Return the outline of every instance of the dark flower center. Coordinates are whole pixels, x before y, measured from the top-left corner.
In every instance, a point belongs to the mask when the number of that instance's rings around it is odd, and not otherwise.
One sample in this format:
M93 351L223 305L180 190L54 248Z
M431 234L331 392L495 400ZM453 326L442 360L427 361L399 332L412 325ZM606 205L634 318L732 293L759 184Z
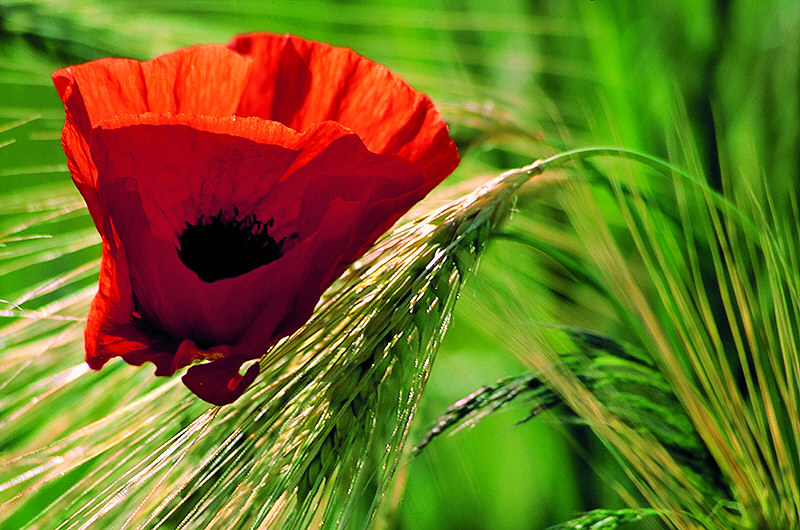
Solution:
M207 218L201 215L196 224L187 222L185 231L178 237L179 246L175 247L182 262L202 280L209 283L226 278L236 277L276 260L282 256L281 248L286 238L276 241L268 232L275 222L272 218L265 222L259 221L255 215L247 215L240 219L238 209L234 208L234 217L224 220L222 211Z

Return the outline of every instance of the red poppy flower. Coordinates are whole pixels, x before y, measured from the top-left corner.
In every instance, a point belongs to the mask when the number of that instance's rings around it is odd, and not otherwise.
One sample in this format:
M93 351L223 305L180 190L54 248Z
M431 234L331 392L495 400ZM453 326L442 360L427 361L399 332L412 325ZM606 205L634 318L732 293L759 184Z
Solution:
M87 204L102 239L102 258L98 292L92 303L85 332L86 360L96 370L117 355L135 366L151 361L165 377L194 362L182 379L200 398L219 405L234 401L258 375L257 362L241 376L241 364L262 355L268 347L305 324L323 291L409 208L449 174L459 163L456 148L432 102L385 68L348 50L289 36L256 34L236 37L229 46L205 45L183 49L146 62L109 58L59 70L52 76L67 113L62 139L72 177Z

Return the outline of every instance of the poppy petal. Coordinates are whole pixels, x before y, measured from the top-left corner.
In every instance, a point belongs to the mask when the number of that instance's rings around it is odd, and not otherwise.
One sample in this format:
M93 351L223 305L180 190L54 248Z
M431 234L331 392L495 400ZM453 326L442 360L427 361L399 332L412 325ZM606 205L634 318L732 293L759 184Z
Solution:
M173 337L191 338L199 344L236 346L236 354L248 359L260 356L269 345L294 328L276 335L276 328L297 312L304 322L327 285L384 230L426 192L421 174L410 164L396 157L371 154L357 137L336 123L325 122L300 135L277 123L257 119L207 118L148 114L114 119L96 128L92 136L94 160L99 170L98 188L103 193L121 243L129 255L130 280L142 318ZM276 218L276 234L296 234L290 250L278 260L237 277L209 283L202 280L181 261L176 250L179 234L198 217L234 208ZM382 204L391 204L390 209L377 210Z
M229 115L234 111L250 71L251 61L218 45L202 45L187 48L144 62L127 59L108 58L58 70L52 76L58 93L65 105L66 118L62 139L72 177L86 201L96 225L100 230L105 212L101 195L96 192L96 170L92 162L88 140L91 129L102 121L121 115L151 112L188 113L210 115ZM211 84L206 82L209 77L217 81Z
M230 48L255 60L254 72L245 88L237 114L245 116L256 116L280 122L301 132L314 124L328 120L335 121L354 131L371 151L381 154L395 154L416 164L426 178L438 183L459 164L457 151L447 132L446 125L428 97L414 90L404 81L385 67L367 59L348 49L310 41L298 37L256 33L238 36L229 43Z
M248 284L229 281L205 283L181 261L177 252L178 238L188 223L194 223L203 215L211 215L237 207L245 211L259 202L294 159L297 153L279 144L292 144L299 135L278 124L259 120L213 119L152 115L143 115L130 120L118 119L98 127L92 136L94 160L99 170L98 188L104 196L111 216L130 261L130 278L136 297L137 308L145 319L172 337L192 338L198 342L224 344L233 342L253 317ZM238 129L239 135L227 134Z
M193 366L183 375L182 380L186 386L200 398L212 404L221 406L232 402L239 398L246 389L255 379L259 372L258 362L249 367L244 375L239 373L243 360L235 358L226 358Z

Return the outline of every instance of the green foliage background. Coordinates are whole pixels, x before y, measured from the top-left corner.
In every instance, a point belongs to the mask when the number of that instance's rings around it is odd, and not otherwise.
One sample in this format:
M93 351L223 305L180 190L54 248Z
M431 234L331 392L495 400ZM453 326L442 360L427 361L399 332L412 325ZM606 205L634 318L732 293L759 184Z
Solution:
M480 174L494 175L564 150L597 145L618 145L669 160L707 178L712 188L787 212L797 194L800 159L800 4L789 0L633 2L602 0L523 0L245 1L1 1L0 6L0 130L8 127L0 141L15 141L0 150L0 232L18 235L52 232L53 240L4 241L0 249L0 300L19 301L25 310L38 310L69 295L94 288L99 250L91 223L68 179L58 137L64 114L48 76L57 67L111 55L144 59L198 42L227 42L234 34L252 31L286 32L351 48L387 66L433 98L443 112L462 153L463 163L434 201L459 194L459 183ZM397 493L390 492L382 522L398 528L543 528L596 508L620 508L625 505L610 484L628 481L607 450L585 426L566 424L547 414L521 425L514 424L528 413L524 406L514 407L433 443L400 469ZM577 285L569 283L538 253L499 239L491 242L478 273L463 292L411 430L411 443L417 441L449 405L483 385L530 368L524 359L517 359L485 329L486 292L497 278L522 287L514 294L557 322L579 325L618 337L624 327ZM564 223L553 191L521 198L518 224L543 241L555 241ZM46 214L33 218L25 205L50 201L75 211L51 223ZM0 306L10 326L19 316L11 305ZM31 223L29 231L16 231L21 223ZM41 333L57 333L62 322Z

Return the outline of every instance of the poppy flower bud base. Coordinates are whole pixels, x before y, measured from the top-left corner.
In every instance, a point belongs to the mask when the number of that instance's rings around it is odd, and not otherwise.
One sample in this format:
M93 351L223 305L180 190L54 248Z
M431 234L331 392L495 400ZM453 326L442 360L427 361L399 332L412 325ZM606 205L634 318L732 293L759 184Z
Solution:
M59 70L52 77L67 112L62 138L71 175L103 240L98 292L92 303L85 332L86 361L96 370L118 355L131 364L155 363L157 375L168 376L189 365L182 381L201 398L217 405L236 400L258 375L258 362L240 374L243 363L261 356L268 347L305 324L324 290L388 228L458 166L458 154L445 125L430 100L383 67L346 49L289 36L257 34L236 37L228 46L204 45L182 49L147 62L124 59L104 59Z

